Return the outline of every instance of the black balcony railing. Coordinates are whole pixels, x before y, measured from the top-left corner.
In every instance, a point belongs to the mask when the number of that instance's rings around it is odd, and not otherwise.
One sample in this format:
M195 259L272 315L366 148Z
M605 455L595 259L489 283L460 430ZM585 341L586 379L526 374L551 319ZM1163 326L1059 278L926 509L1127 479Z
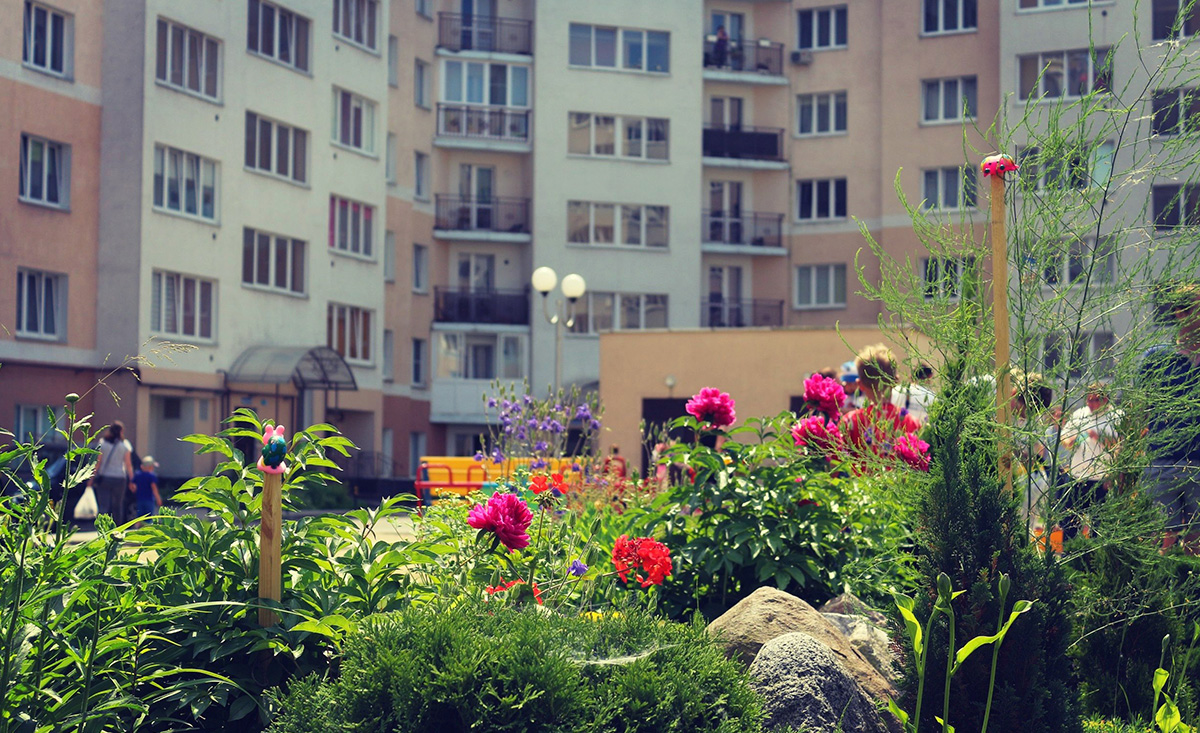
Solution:
M777 76L783 75L784 43L771 43L765 44L759 41L728 41L721 47L715 40L706 40L704 47L704 68L711 69L755 73Z
M481 198L439 194L435 196L436 210L435 228L442 230L473 231L530 234L529 199L508 197Z
M702 214L702 234L704 243L712 243L752 247L773 248L782 247L782 232L783 214L756 212L728 212L705 210Z
M783 325L783 315L784 301L763 299L728 300L715 296L711 296L702 303L701 327L712 328L774 327Z
M529 325L530 315L529 305L530 299L528 292L520 290L505 290L471 291L454 288L436 287L435 292L435 321L442 322L513 325Z
M529 110L519 110L503 108L475 107L438 104L438 134L449 137L516 142L529 142Z
M453 51L471 50L530 55L532 51L532 22L527 20L480 15L465 16L461 14L439 12L439 33L438 46Z
M780 128L754 127L739 125L705 125L703 130L702 147L704 156L743 159L753 159L777 161L782 160L784 130Z

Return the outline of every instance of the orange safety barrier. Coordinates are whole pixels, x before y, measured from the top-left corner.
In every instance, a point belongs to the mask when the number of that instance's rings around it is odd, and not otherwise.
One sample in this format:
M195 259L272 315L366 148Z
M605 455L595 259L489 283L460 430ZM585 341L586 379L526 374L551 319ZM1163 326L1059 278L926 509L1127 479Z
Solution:
M416 493L422 504L431 504L433 500L447 496L463 497L482 488L485 483L501 480L513 474L518 467L529 467L534 458L510 458L499 464L493 463L490 459L480 462L471 457L426 456L421 458L414 487ZM547 471L562 473L568 483L577 484L581 481L581 474L572 472L573 458L548 459Z

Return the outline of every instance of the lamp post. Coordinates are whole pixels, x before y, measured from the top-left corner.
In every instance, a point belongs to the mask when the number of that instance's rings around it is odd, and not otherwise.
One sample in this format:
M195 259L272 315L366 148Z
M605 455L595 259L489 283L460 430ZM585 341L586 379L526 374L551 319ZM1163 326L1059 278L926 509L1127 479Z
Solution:
M561 383L561 374L563 327L570 328L574 326L574 307L576 300L583 296L586 291L586 284L584 278L574 273L563 276L561 283L561 291L565 299L556 299L552 314L548 301L548 296L558 282L558 276L552 268L545 266L535 268L531 278L532 287L542 295L542 306L543 314L548 323L555 326L555 371L554 394L558 394Z

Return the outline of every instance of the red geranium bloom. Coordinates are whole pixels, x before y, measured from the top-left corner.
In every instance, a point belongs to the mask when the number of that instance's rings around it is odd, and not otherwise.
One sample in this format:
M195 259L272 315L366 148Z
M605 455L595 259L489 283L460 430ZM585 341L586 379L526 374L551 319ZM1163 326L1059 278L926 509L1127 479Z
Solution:
M562 473L553 473L550 478L551 478L553 488L564 493L569 490L568 486L565 481Z
M686 406L686 411L698 420L709 424L716 428L726 427L733 424L736 420L735 403L731 396L715 388L704 388L689 400Z
M485 590L489 596L497 593L506 591L517 585L527 583L522 578L510 581L503 582L499 586L487 586ZM544 605L541 592L536 582L534 582L531 587L536 602L540 605Z
M529 488L536 494L542 493L550 488L547 483L548 477L544 475L531 476Z
M649 537L629 539L627 535L623 535L617 539L612 552L612 560L619 576L623 582L628 582L628 572L633 569L635 578L644 589L652 585L660 585L672 571L672 564L669 554L669 549L662 543Z
M468 525L476 529L494 532L501 542L510 550L520 549L529 545L529 537L526 531L532 522L533 516L526 503L515 494L499 493L490 497L486 505L476 505L468 512Z

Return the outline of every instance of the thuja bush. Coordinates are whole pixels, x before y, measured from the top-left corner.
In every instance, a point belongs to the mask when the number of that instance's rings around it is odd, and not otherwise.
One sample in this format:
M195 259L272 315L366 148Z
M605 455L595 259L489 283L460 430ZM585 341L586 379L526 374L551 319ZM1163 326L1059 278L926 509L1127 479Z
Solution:
M547 613L532 604L465 603L451 608L430 607L371 617L347 638L338 676L325 682L312 678L297 683L279 702L280 713L270 730L274 733L466 731L718 731L731 733L761 731L761 704L742 672L705 633L702 625L669 623L637 609L582 616Z

